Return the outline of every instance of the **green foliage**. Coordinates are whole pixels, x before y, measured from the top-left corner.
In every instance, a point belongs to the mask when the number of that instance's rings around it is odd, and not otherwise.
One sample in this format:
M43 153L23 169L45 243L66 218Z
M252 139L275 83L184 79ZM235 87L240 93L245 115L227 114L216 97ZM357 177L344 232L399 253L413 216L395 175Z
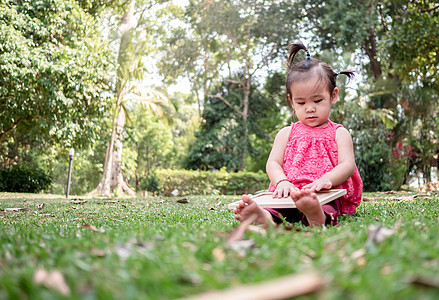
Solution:
M371 133L371 130L364 129L356 133L356 137L361 143L357 145L356 154L356 163L363 181L363 187L364 191L385 191L393 189L392 180L393 174L391 173L390 162L389 160L390 156L389 148L381 134L377 132Z
M175 168L182 168L182 162L187 152L189 145L189 141L193 140L193 133L199 122L195 109L192 104L192 99L186 95L176 95L172 101L178 106L178 110L172 116L172 122L168 122L164 119L156 115L143 105L135 102L130 105L130 124L126 128L126 141L123 150L123 161L122 168L125 177L132 186L139 187L141 179L146 177L158 168L170 169Z
M236 115L234 122L227 120L222 124L218 124L217 132L223 130L231 130L233 135L240 135L239 141L233 138L222 145L203 142L195 147L193 155L190 155L188 164L189 168L208 168L213 164L219 164L218 160L212 156L211 152L219 154L217 158L223 161L229 169L245 170L247 152L252 151L249 141L249 132L252 118L249 114L250 110L257 106L250 94L257 77L257 72L268 69L268 63L274 62L284 54L283 50L297 29L296 17L297 13L289 1L266 2L262 5L257 1L252 0L240 1L214 1L199 0L190 2L185 8L184 13L179 15L180 20L188 24L186 32L180 28L172 31L173 35L166 44L166 54L161 64L161 71L173 79L184 74L189 78L196 93L204 93L203 103L199 103L200 108L207 109L209 98L215 98L219 99L231 108L231 112ZM236 85L234 94L229 88L230 93L224 92L224 86L232 82ZM204 161L203 151L211 156ZM227 157L231 154L236 161L232 161ZM231 147L235 141L236 151ZM228 150L217 149L224 147Z
M40 169L29 166L21 165L16 165L5 168L0 168L0 192L15 192L34 193L38 193L43 190L48 190L52 182L51 176Z
M128 2L119 0L112 1L68 0L16 1L0 1L0 166L24 165L53 174L52 192L64 192L68 163L66 152L72 146L78 150L74 160L71 193L82 194L94 188L102 172L110 119L114 108L109 107L109 95L119 94L114 88L127 87L127 98L119 104L129 112L121 165L126 179L133 186L160 168L186 168L206 170L226 168L230 171L241 169L243 151L247 171L263 170L276 132L291 121L291 116L284 104L284 89L285 75L280 62L287 54L286 43L302 38L310 48L312 55L330 63L336 71L347 68L354 68L363 80L348 86L339 81L340 98L330 117L350 130L354 138L357 163L368 191L394 189L408 183L413 173L422 173L424 180L431 180L431 165L436 163L439 135L438 59L439 39L438 34L439 10L435 1L323 1L319 0L287 1L222 1L194 0L184 7L168 1L137 1L135 16L142 16L123 40L113 40ZM165 77L163 82L170 83L183 76L189 78L193 96L176 101L179 110L170 117L161 119L143 111L151 110L162 116L169 110L160 99L165 93L162 88L143 89L137 80L142 78L152 54L160 46L162 60L158 66ZM247 120L243 119L246 82L251 82ZM120 45L122 50L117 67L113 50ZM196 101L203 120L198 131L199 120L194 107ZM179 22L163 22L168 18L176 18ZM135 101L142 102L143 106L136 107ZM232 106L228 106L219 97L227 100Z
M307 7L303 11L304 27L314 32L313 42L318 41L320 50L329 49L336 51L356 50L358 71L365 79L358 91L366 89L368 93L363 95L367 103L365 108L374 110L375 114L379 115L386 128L392 131L386 141L365 139L362 143L372 142L372 157L380 160L370 162L374 164L383 159L390 162L393 167L382 167L394 180L388 181L393 188L397 189L404 180L406 184L413 171L420 172L428 182L431 178L432 161L437 154L437 116L439 108L439 99L437 94L439 79L438 59L439 41L437 28L439 23L439 6L433 1L386 0L386 1L366 0L344 3L339 1L325 2L319 0L305 1L295 2L301 7ZM392 158L392 152L397 151L396 145L402 145L406 148L411 147L415 150L411 157L403 157L402 161ZM363 122L362 118L358 119L357 123ZM387 153L391 156L386 159ZM382 154L376 155L383 150Z
M342 124L350 131L353 138L354 146L355 160L363 182L363 187L364 191L385 191L393 189L398 189L405 183L407 170L408 170L407 162L403 157L394 155L391 147L394 133L391 128L386 127L382 120L384 111L380 110L366 109L352 100L338 102L330 116L333 120Z
M96 18L83 11L75 1L66 0L58 1L8 1L0 3L0 83L0 141L15 131L36 136L45 141L56 142L69 146L84 146L93 141L99 133L99 121L105 108L106 100L103 93L109 90L107 76L111 56L108 45L100 36Z
M93 146L93 148L75 151L75 154L72 163L72 172L70 190L70 195L83 195L93 190L99 183L103 170L103 162L105 158L106 142L100 139ZM55 194L61 194L65 192L68 174L69 160L68 149L58 149L49 154L40 156L44 161L48 160L45 164L45 169L51 169L53 176L53 183L50 191Z
M267 151L271 148L273 132L279 123L278 112L281 108L273 101L268 92L258 90L257 85L251 85L249 100L252 104L249 108L248 119L245 123L241 115L236 113L232 108L217 97L207 97L200 130L194 134L196 139L190 146L187 157L184 162L184 167L189 169L216 170L226 167L228 171L236 171L240 169L242 153L248 151L249 160L265 161L268 156ZM242 98L242 90L235 84L226 81L218 87L218 94L224 95L232 106L239 106ZM243 133L246 128L250 139L243 140ZM265 167L253 163L255 171Z
M159 180L156 174L148 174L146 177L141 180L139 187L141 190L153 192L153 193L158 191L159 189Z
M159 181L159 189L160 193L166 196L172 195L172 191L177 190L179 195L192 195L227 194L245 194L254 193L257 191L267 189L269 183L267 175L261 172L256 173L250 172L227 173L224 169L216 172L202 171L176 170L168 170L160 169L155 172Z
M206 95L207 91L223 80L219 77L227 77L231 74L223 76L220 71L233 61L239 64L239 72L243 75L245 71L252 72L256 69L265 67L269 61L274 61L283 55L284 48L297 31L297 12L289 1L273 1L262 4L255 0L237 1L215 1L198 0L192 1L182 9L171 9L174 17L179 22L167 22L171 24L179 24L183 22L189 26L170 26L169 31L162 50L165 52L159 64L161 72L165 75L167 80L172 81L181 76L187 76L193 89Z
M205 171L173 170L164 170L160 169L155 172L159 180L160 185L159 185L161 193L166 196L172 196L172 191L177 190L179 195L189 195L191 194L200 195L219 194L218 187L222 186L226 184L226 177L227 172L224 171L220 172L221 174Z
M134 141L126 143L126 147L124 149L124 158L126 158L126 153L130 148L135 153L134 158L135 166L134 170L130 170L124 169L125 176L129 178L133 178L134 173L138 176L137 180L151 172L155 168L162 165L166 168L169 167L173 167L171 165L165 166L167 161L171 160L172 156L173 138L171 126L159 118L149 111L145 111L144 107L140 105L134 105L131 114L133 123L131 128L127 128Z
M437 29L439 25L439 9L436 1L386 1L388 4L386 15L392 15L387 34L382 37L381 46L389 58L392 58L392 72L399 76L405 82L422 82L423 85L437 89L439 85L439 33Z
M269 180L266 174L262 172L237 172L228 174L227 181L226 185L222 186L220 190L222 194L230 195L235 194L235 195L248 194L253 194L258 191L267 190L269 184Z

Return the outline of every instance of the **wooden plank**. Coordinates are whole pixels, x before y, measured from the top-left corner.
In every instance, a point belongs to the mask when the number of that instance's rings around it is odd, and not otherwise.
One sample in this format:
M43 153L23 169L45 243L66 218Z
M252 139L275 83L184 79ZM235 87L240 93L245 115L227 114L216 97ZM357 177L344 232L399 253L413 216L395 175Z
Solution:
M296 208L295 204L291 197L283 198L273 198L273 192L264 192L249 197L253 200L260 206L266 208ZM317 192L315 192L319 201L321 205L328 203L346 194L347 193L346 189L333 189L329 190L324 190ZM228 204L228 209L233 210L236 206L241 200Z

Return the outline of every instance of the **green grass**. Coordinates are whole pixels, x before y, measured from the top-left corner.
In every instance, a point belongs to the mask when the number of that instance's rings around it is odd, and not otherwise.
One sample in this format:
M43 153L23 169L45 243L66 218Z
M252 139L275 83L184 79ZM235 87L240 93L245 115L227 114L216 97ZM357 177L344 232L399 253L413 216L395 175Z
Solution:
M402 196L377 193L364 195L371 201L361 203L356 216L345 216L340 219L341 226L313 229L294 224L293 230L286 230L284 226L267 230L266 234L247 232L244 238L254 240L255 246L243 256L236 251L225 247L226 237L238 223L227 209L226 204L237 199L229 196L187 197L189 204L177 203L177 198L89 199L83 204L73 203L60 196L0 193L0 208L27 208L22 211L0 211L0 299L56 299L60 298L101 299L173 299L196 294L213 289L220 289L277 278L284 275L311 271L320 274L328 283L323 290L302 299L434 299L439 297L439 218L439 194L418 197L414 200L389 200L389 197ZM70 297L64 297L56 291L33 282L34 272L39 268L61 271L71 291ZM395 233L374 247L367 244L368 226L377 222L388 228L397 227ZM412 283L416 279L429 281L433 284L427 287ZM97 232L81 225L90 224L103 232ZM366 249L365 255L356 255L359 249ZM37 205L43 203L45 208L38 210ZM215 253L225 253L225 260Z

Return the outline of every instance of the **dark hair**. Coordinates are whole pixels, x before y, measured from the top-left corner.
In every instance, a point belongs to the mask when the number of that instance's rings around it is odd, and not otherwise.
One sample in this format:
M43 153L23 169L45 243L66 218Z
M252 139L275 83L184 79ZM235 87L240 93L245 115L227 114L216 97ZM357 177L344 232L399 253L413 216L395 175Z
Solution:
M286 82L286 90L287 96L292 96L291 89L291 85L295 82L306 79L306 76L313 74L319 75L319 80L323 80L328 88L330 96L336 85L336 77L341 74L348 76L349 80L354 78L354 70L344 70L338 73L334 72L330 66L320 60L315 58L311 58L309 51L302 42L295 42L295 43L288 45L289 55L287 66L288 72ZM297 54L300 50L306 51L307 57L306 59L296 63L293 62Z

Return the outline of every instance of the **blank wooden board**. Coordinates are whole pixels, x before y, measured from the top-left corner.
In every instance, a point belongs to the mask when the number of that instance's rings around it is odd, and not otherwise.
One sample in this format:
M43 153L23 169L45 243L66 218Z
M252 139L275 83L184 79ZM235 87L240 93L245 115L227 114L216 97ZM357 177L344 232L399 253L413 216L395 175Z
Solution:
M260 206L266 208L296 208L295 204L291 197L285 198L273 198L273 192L264 192L249 197L254 201ZM315 192L320 203L322 205L332 201L346 194L347 193L346 189L332 189L330 190L326 190ZM236 206L241 200L228 204L228 209L234 210Z

